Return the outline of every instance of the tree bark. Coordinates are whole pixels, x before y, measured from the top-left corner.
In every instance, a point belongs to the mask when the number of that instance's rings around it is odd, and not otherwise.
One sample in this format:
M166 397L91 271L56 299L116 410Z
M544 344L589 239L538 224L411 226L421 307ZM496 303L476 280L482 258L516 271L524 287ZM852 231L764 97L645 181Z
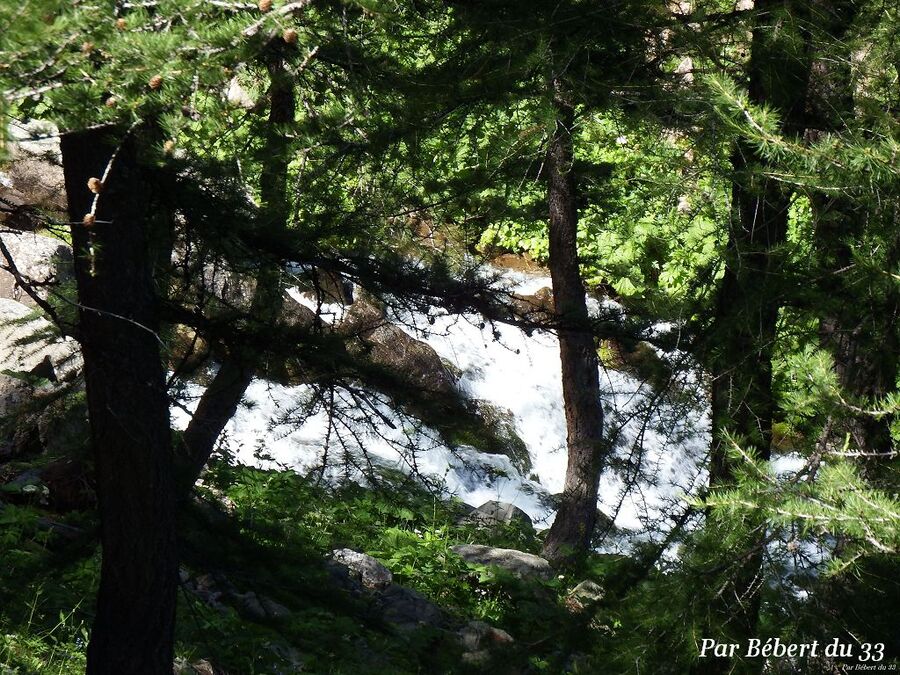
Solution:
M712 400L712 442L709 471L710 490L733 486L735 468L727 453L731 437L744 448L752 448L766 461L771 455L772 422L776 407L772 386L772 362L779 312L784 299L783 268L779 249L786 241L791 194L783 184L766 175L766 162L750 143L739 140L732 155L733 182L732 209L724 275L717 295L711 348ZM798 136L802 131L806 88L809 74L808 39L797 5L781 0L756 0L748 76L748 93L751 103L773 107L781 114L782 134ZM765 533L765 522L747 522L747 538L741 560L735 563L710 608L710 630L720 631L720 639L739 643L755 635L760 605L761 568ZM736 665L730 659L710 658L699 660L693 671L700 673L731 673Z
M189 424L182 436L178 492L180 500L186 498L210 457L220 434L234 414L262 359L262 355L253 349L234 348L223 361L217 373L201 398ZM290 202L287 193L287 176L290 159L288 138L284 127L294 122L295 106L293 83L285 68L285 47L276 43L269 48L266 63L270 78L270 111L260 180L263 226L283 230L287 225ZM249 320L262 325L276 321L282 307L281 268L273 263L262 262L256 277L256 283L249 313Z
M597 352L588 314L584 288L580 274L577 245L576 181L572 171L574 110L566 96L561 82L557 79L553 84L557 120L555 132L550 142L545 162L548 184L549 222L549 263L555 307L559 323L558 331L564 404L566 420L568 461L562 498L554 521L545 540L543 555L555 563L565 562L585 554L589 549L596 522L599 479L604 460L602 439L603 417L600 395Z
M825 310L819 317L819 343L833 354L839 384L851 400L867 407L867 399L882 397L895 389L898 371L898 341L895 327L900 319L900 298L895 290L880 292L866 291L879 283L860 279L854 272L854 257L850 242L864 242L870 238L872 224L879 224L888 231L895 228L896 211L860 204L849 196L814 192L811 196L816 242L826 272L820 285ZM846 37L858 9L856 2L844 1L815 3L820 30L826 35L828 44L843 45L843 51L817 55L812 64L807 109L808 123L807 138L814 142L824 133L838 133L845 130L845 120L854 117L853 90L850 49ZM882 453L891 449L890 417L860 414L849 410L829 427L829 444L840 446L849 433L852 450L870 454ZM887 241L889 269L894 269L900 255L900 238ZM869 460L862 463L872 479L879 463Z
M737 177L732 188L732 218L726 255L726 267L716 301L714 334L719 336L715 347L720 350L713 364L712 395L713 443L711 455L709 483L711 487L731 484L734 470L726 453L729 434L745 447L753 447L764 460L770 457L771 429L775 404L772 391L772 357L778 314L782 302L781 265L776 250L786 239L790 195L776 182L760 175L752 176L752 150L742 142L732 156L732 165Z
M63 135L61 143L79 302L79 338L82 350L101 526L102 562L96 612L87 653L87 672L92 675L128 673L154 675L171 674L173 660L177 566L173 462L165 372L160 355L157 310L149 242L149 185L138 158L136 131L124 134L108 127ZM102 177L118 142L118 148L97 200L93 226L82 225L84 215L91 212L94 195L88 190L88 179Z
M716 354L712 360L713 382L712 390L713 434L710 485L716 486L732 482L732 469L726 456L726 432L755 448L765 460L769 457L774 400L772 394L772 357L778 314L783 301L782 264L778 250L786 241L791 193L782 183L765 175L766 162L749 143L739 140L732 155L733 180L731 220L726 255L726 267L717 298L714 330ZM758 0L755 5L756 22L753 30L748 77L748 95L751 103L773 107L781 114L781 133L797 136L802 132L806 88L809 74L808 37L798 24L799 12L792 4L777 0Z

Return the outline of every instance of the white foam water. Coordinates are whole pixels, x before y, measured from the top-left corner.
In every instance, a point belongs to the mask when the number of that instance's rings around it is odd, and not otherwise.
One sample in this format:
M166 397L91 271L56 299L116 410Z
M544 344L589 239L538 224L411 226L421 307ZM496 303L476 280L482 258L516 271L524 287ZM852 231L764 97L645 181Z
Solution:
M412 336L427 343L460 374L457 387L466 398L482 401L508 413L531 458L532 471L522 476L507 456L486 454L469 447L449 447L436 431L392 409L384 397L374 391L320 391L311 385L285 386L255 379L246 392L245 400L223 435L239 461L262 466L283 466L305 473L318 470L325 478L343 476L363 481L370 462L428 476L448 492L475 506L492 499L513 503L528 513L540 527L550 525L553 515L548 496L562 491L566 466L566 432L557 337L550 331L533 331L528 334L515 326L487 323L477 315L452 315L433 307L426 313L395 310L388 318ZM695 368L682 371L680 388L696 393L688 403L657 396L651 387L624 373L601 367L601 388L606 421L615 458L601 475L599 508L614 518L616 527L639 535L679 507L675 503L698 490L707 480L703 466L709 445L709 418L701 378ZM547 277L505 272L507 290L525 295L550 285ZM173 424L183 429L202 387L190 383L184 390L184 409L173 407ZM342 320L342 307L318 307L293 288L287 295L315 310L326 312L328 324ZM613 301L591 301L591 313L622 310ZM655 331L671 330L661 324Z

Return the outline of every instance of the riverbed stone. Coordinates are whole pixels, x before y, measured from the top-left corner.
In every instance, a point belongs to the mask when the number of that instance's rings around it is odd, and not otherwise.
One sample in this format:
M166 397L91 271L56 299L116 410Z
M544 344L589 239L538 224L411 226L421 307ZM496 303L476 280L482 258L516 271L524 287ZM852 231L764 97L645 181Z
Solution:
M387 320L379 308L365 300L359 300L349 307L339 329L340 333L349 339L348 349L364 355L372 363L402 375L409 384L426 394L454 395L456 391L454 379L439 356L431 346L410 336L399 327Z

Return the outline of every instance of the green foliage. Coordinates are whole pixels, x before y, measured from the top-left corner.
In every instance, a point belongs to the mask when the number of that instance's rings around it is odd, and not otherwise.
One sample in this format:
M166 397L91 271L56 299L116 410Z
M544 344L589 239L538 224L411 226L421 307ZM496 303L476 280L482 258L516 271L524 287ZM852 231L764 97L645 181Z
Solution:
M828 542L840 540L843 544L831 553L828 563L828 574L839 574L863 557L895 552L900 544L900 503L895 496L873 488L849 459L849 437L842 451L828 451L823 457L821 451L811 456L800 470L787 477L778 477L770 462L762 462L733 442L730 453L733 461L739 464L734 489L717 490L701 502L703 508L713 509L718 519L738 518L751 514L765 519L769 527L777 531L791 532L797 541L814 540L826 548L831 548Z
M490 583L494 577L485 571L474 570L449 549L454 542L449 527L438 528L418 529L388 528L383 531L378 548L369 552L384 562L394 574L397 581L415 588L442 606L449 608L463 616L473 616L480 619L496 622L510 609L508 599L497 585Z
M0 571L0 671L3 675L41 673L83 673L90 617L87 607L93 595L99 569L99 557L85 559L82 552L47 526L45 515L35 507L7 505L0 507L0 547L4 552L4 563ZM85 524L75 515L62 525L77 527Z
M57 623L49 628L38 628L34 617L40 605L41 588L39 588L29 607L30 613L25 623L13 633L6 633L4 616L0 614L0 653L0 674L5 675L24 675L30 673L53 673L58 674L83 672L86 664L84 650L88 640L88 631L84 620L74 618L79 609L77 606L68 613L59 612Z
M785 136L779 132L779 115L769 106L752 104L748 99L748 95L730 79L721 75L709 75L703 81L710 104L714 112L732 133L751 142L764 158L773 165L772 176L779 180L809 190L833 191L869 199L883 190L896 190L897 182L895 158L900 147L900 138L896 121L885 115L879 115L877 121L880 130L874 135L863 129L849 129L842 133L823 134L815 143L805 143Z
M351 258L387 263L373 282L383 291L393 270L429 266L429 279L451 283L475 253L523 252L542 262L548 258L543 154L557 122L547 82L562 74L578 112L574 135L582 274L590 286L615 291L641 318L676 321L699 362L713 361L724 345L706 344L733 219L730 190L735 179L776 183L791 197L787 241L768 250L780 312L774 349L774 454L792 453L803 468L784 476L733 439L734 484L714 490L693 505L706 516L694 532L673 534L676 551L658 561L650 545L627 558L591 557L575 576L531 583L463 563L449 547L471 541L539 552L541 538L516 527L488 531L457 524L457 509L402 477L385 475L377 489L321 486L312 478L216 463L183 523L184 569L193 575L222 573L243 591L253 589L292 608L292 617L278 625L248 621L233 604L213 610L184 593L179 606L179 656L214 658L233 671L266 673L290 667L286 647L297 648L310 672L413 672L447 666L426 637L402 639L369 620L363 607L327 586L321 558L334 548L349 547L377 556L401 582L418 590L461 619L482 618L509 630L518 640L510 660L539 672L685 672L696 659L698 639L732 630L714 615L718 596L748 558L747 541L763 542L760 636L887 635L892 610L885 580L897 576L900 510L895 493L900 396L893 380L877 396L841 373L841 356L826 336L828 320L847 319L837 333L896 380L898 263L897 7L857 1L847 34L835 40L813 5L802 2L735 12L731 2L695 3L690 19L664 11L664 3L628 2L602 7L576 0L549 5L492 0L479 3L380 2L284 4L263 15L252 3L185 0L129 3L46 1L0 4L0 114L54 120L64 131L112 123L123 133L147 129L148 159L168 181L158 211L171 216L179 235L200 249L199 266L219 254L244 272L271 260L329 261L341 268ZM21 503L0 510L0 661L8 672L76 672L83 668L84 631L98 574L93 514L70 517L85 532L67 543L25 486L0 493ZM818 70L848 67L848 105L814 133L782 133L784 110L778 99L757 103L745 85L746 70L763 57L795 72L819 58ZM272 132L283 133L289 158L289 232L273 235L258 210ZM269 76L264 56L283 55L299 102L293 124L274 130L265 115ZM873 457L861 457L843 431L888 419L895 431ZM584 577L602 583L609 595L598 605L574 610L567 592ZM68 287L52 303L74 323L76 294ZM463 424L450 428L456 440L498 442ZM754 152L744 177L732 175L735 148ZM692 58L693 81L676 71L684 56ZM213 302L202 308L214 319L232 309ZM745 34L758 21L769 22L752 45ZM744 360L760 345L740 343L735 350ZM737 311L735 321L753 326L760 317ZM814 564L802 559L811 546L820 552ZM247 101L225 94L239 83ZM884 610L861 619L871 605Z
M210 503L184 513L181 525L182 570L193 578L226 579L241 592L254 591L290 608L289 618L269 623L245 619L236 604L222 597L223 610L207 606L190 592L180 593L177 654L188 661L207 658L226 669L244 673L270 673L290 667L290 660L299 658L311 672L360 673L411 673L430 663L435 672L459 672L459 657L450 641L436 651L427 634L405 638L373 622L363 603L345 595L328 581L322 561L333 548L350 547L374 555L393 571L395 582L415 588L462 622L478 618L511 631L518 643L505 658L538 664L541 672L559 672L568 653L608 629L592 614L574 614L566 608L566 594L579 578L562 577L546 582L524 582L497 570L468 565L448 549L456 543L476 541L500 546L525 541L517 528L482 530L455 524L459 509L410 484L396 484L389 490L367 490L351 484L332 491L291 472L265 471L217 463L205 479L204 497ZM20 562L0 574L7 610L1 616L4 656L23 673L34 672L36 662L56 669L48 672L73 673L83 667L84 631L100 563L89 531L72 541L49 535L37 544L37 511L7 507L2 514L19 525L3 529L10 551L22 550ZM616 576L614 560L600 559L584 576L602 581ZM231 511L227 518L214 513L223 506ZM383 656L372 663L370 649ZM25 597L36 598L35 603L22 604ZM525 548L540 546L533 538ZM537 640L537 649L524 645Z

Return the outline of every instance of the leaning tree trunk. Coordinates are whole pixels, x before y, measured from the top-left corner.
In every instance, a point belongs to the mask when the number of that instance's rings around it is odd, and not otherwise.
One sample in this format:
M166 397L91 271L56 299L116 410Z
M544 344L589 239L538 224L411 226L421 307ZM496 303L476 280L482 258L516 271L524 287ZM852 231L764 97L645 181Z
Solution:
M584 288L580 274L576 239L578 227L575 178L572 171L574 111L559 80L554 82L554 102L557 112L557 124L547 152L545 163L548 183L549 219L549 259L555 308L559 323L559 336L563 394L567 429L568 462L562 498L554 521L546 537L543 553L550 561L563 562L588 552L596 521L599 479L603 461L602 440L603 414L600 397L597 353L588 315Z
M233 416L262 359L262 355L247 344L234 345L200 400L190 422L181 439L178 494L181 499L185 498L206 464L224 427ZM290 159L286 125L294 123L295 103L292 79L286 70L284 50L289 49L279 38L271 47L265 58L270 77L270 109L260 181L263 227L281 231L287 227L289 204L287 193L287 176ZM277 320L283 302L280 267L263 262L255 280L256 284L249 312L251 325L263 327Z
M78 333L82 351L101 526L102 564L95 619L87 652L88 674L171 674L173 660L177 567L173 463L165 373L161 358L148 221L149 189L138 159L136 132L120 133L108 127L63 135L61 144L79 303ZM112 161L96 201L87 184L102 177Z
M718 293L710 345L712 381L712 442L709 475L710 491L733 486L735 469L727 450L732 438L744 448L754 448L762 459L770 458L773 417L776 405L772 389L772 361L779 311L784 297L783 270L780 248L786 241L791 194L781 183L767 175L768 165L751 144L739 140L732 155L733 178L732 207L725 271ZM783 134L798 136L802 131L802 119L808 73L807 39L793 3L780 0L756 0L748 78L750 102L774 107L781 115ZM761 567L765 533L765 522L746 521L746 536L734 552L735 560L727 569L724 583L716 582L717 593L710 608L709 631L720 640L742 643L755 635L760 605ZM727 659L704 658L695 667L695 673L730 673L736 665Z

